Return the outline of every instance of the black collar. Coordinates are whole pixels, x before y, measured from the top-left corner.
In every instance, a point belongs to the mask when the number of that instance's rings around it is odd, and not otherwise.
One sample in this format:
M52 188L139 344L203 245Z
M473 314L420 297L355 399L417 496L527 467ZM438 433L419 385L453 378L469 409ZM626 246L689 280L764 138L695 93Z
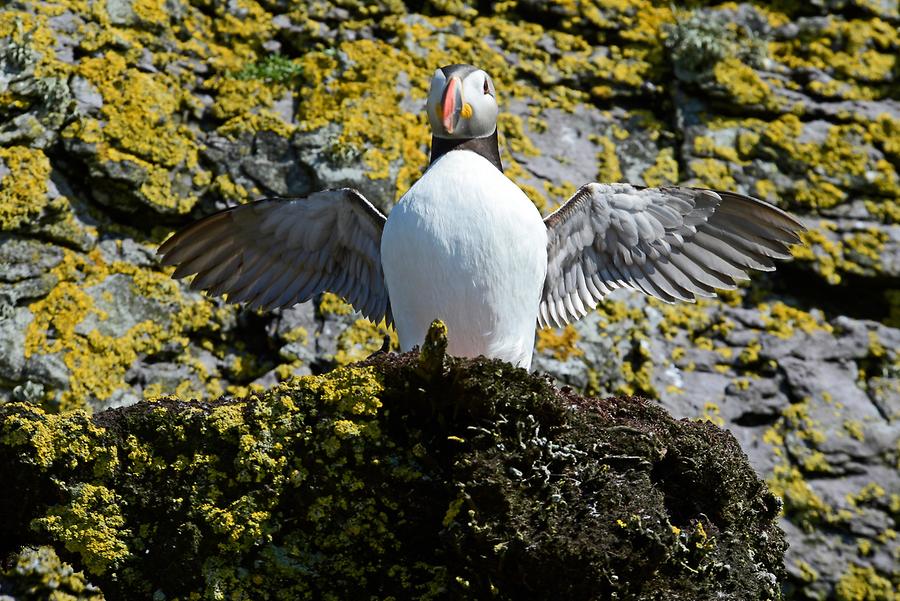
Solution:
M432 164L439 158L450 151L457 150L469 150L474 152L485 158L493 164L498 170L503 171L502 164L500 158L498 138L497 129L489 136L481 138L455 139L440 138L433 136L432 140L430 164Z

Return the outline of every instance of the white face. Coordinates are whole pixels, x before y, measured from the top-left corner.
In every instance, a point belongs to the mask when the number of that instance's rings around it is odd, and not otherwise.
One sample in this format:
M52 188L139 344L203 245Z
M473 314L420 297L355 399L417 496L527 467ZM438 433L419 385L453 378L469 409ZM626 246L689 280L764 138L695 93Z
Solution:
M473 68L471 71L457 70L460 74L453 74L448 78L440 68L436 70L432 79L426 107L433 134L439 138L462 139L477 138L490 136L496 130L498 111L494 85L485 71Z

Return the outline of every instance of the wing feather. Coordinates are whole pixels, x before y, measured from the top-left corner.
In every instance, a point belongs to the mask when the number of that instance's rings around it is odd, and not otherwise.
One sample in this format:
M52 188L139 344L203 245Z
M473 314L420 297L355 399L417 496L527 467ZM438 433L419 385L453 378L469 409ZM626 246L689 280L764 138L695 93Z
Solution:
M380 240L386 218L356 190L345 188L327 190L304 197L266 199L215 213L177 232L158 248L162 264L176 266L173 277L180 278L196 273L191 287L206 290L215 295L227 294L230 301L246 303L253 307L286 307L328 290L342 294L370 320L392 322L380 257Z
M775 260L790 258L790 245L800 242L799 234L806 228L788 213L757 199L736 193L683 187L643 188L626 184L592 184L582 187L560 208L544 220L548 230L548 271L542 296L538 320L541 325L563 325L582 316L615 288L627 287L669 302L715 296L715 289L734 289L737 281L747 279L749 270L771 271Z

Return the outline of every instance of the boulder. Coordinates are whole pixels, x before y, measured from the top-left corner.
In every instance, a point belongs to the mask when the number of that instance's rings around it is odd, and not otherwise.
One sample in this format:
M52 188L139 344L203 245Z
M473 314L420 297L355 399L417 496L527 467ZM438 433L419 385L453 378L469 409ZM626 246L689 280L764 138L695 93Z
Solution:
M0 594L17 595L56 554L102 590L106 599L235 598L274 599L328 598L657 599L778 599L785 541L776 521L781 505L757 476L733 436L708 422L676 420L654 404L638 397L587 398L553 386L550 381L496 360L461 360L444 356L445 341L434 328L423 353L379 354L362 363L283 383L254 396L202 402L168 397L89 415L79 411L57 416L20 402L0 406L0 515L0 555L11 558L0 582ZM22 571L23 556L36 566Z

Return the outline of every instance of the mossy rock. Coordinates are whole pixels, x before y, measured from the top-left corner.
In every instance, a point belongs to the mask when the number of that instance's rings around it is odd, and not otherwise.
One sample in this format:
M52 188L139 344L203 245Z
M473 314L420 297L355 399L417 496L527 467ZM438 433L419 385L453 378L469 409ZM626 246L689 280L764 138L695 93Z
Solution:
M99 589L86 581L83 573L74 571L70 565L61 561L55 552L51 547L31 548L27 547L15 556L8 559L6 569L0 571L0 601L39 601L104 601Z
M165 398L88 416L80 412L53 416L27 404L0 405L0 553L14 565L23 548L47 544L100 588L107 599L448 599L778 599L785 543L776 522L779 507L730 434L706 422L676 420L643 398L589 399L555 388L547 379L495 360L441 359L439 346L424 362L417 353L376 355L365 363L283 383L255 397L202 402ZM5 573L15 585L15 569Z

